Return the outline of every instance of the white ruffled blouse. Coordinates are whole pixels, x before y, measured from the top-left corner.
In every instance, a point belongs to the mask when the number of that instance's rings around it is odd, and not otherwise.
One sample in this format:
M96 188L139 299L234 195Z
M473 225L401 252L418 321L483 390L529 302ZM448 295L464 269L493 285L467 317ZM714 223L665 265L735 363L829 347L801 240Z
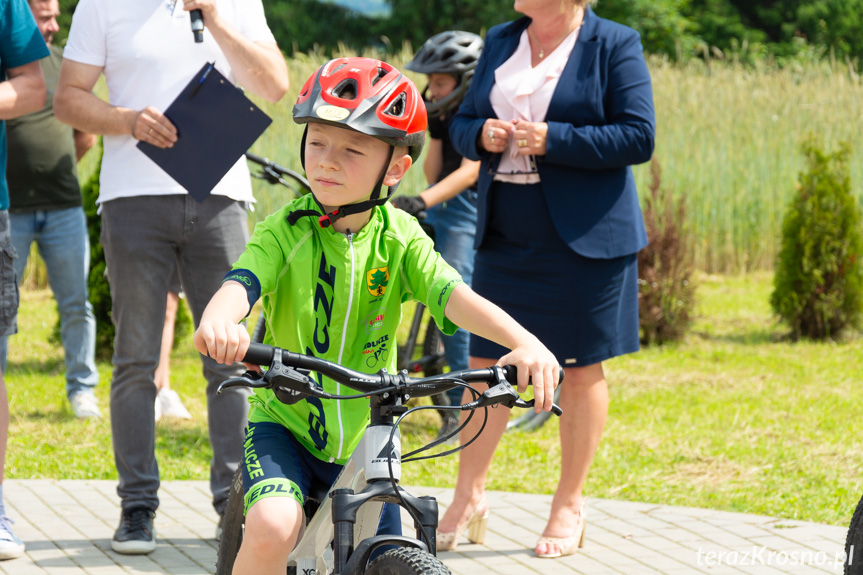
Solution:
M550 53L543 58L535 67L531 67L531 51L527 28L523 31L517 48L513 55L495 70L495 82L490 93L490 102L498 118L504 120L522 120L532 122L544 122L553 93L578 37L580 27L571 33ZM518 148L515 139L511 138L498 166L497 172L531 172L531 157L518 154ZM540 179L538 172L527 175L511 175L498 173L494 180L523 184L538 183Z

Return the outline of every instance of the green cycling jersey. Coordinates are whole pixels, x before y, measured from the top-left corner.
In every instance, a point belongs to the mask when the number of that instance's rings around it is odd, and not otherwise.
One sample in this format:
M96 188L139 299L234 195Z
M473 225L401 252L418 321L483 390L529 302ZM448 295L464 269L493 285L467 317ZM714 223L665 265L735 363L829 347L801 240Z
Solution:
M330 228L319 228L316 218L300 218L293 227L285 220L290 212L317 208L311 193L290 203L257 225L252 238L226 280L236 279L249 290L246 272L250 272L259 283L267 331L265 342L291 351L314 355L362 372L374 373L385 367L392 374L396 368L396 332L401 320L401 304L411 298L425 303L443 333L452 334L458 328L443 315L454 288L462 282L460 275L440 257L414 217L388 204L373 209L370 222L357 233L340 233ZM368 402L365 398L331 401L309 398L291 406L281 403L270 390L256 390L251 399L249 419L252 423L268 421L284 425L313 454L321 460L343 464L356 447L369 420ZM350 395L356 392L318 374L312 374L328 393Z

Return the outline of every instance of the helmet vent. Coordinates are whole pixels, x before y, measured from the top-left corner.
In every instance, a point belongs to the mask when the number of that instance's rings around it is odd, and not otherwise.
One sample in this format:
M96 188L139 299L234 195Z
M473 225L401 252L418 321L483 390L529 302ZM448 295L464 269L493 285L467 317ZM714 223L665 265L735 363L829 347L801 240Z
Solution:
M401 92L394 100L387 111L388 114L395 117L400 117L404 115L406 108L406 96L405 92Z
M329 76L334 74L343 68L347 66L347 64L345 63L340 63L342 64L337 65L334 69L329 72Z
M351 100L356 99L358 92L358 85L355 79L350 78L341 81L332 91L333 95L342 99Z
M371 85L374 86L379 81L386 76L388 72L382 68L378 66L376 76L371 80Z

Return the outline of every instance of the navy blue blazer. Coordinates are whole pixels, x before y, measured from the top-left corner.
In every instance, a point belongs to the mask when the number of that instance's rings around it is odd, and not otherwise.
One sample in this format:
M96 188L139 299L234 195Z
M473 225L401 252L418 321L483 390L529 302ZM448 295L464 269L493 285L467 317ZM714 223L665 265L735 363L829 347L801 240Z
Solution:
M588 8L574 48L558 82L546 116L548 130L546 155L536 158L542 186L557 233L576 253L593 258L611 258L633 254L648 244L632 172L630 166L648 161L654 149L655 122L651 82L639 35L632 29L598 17ZM489 174L489 167L496 168L501 155L488 153L477 145L485 119L497 117L489 100L495 70L513 54L530 19L523 18L490 28L470 88L451 123L450 134L454 147L463 156L482 162L478 184L479 215L475 244L479 248L484 238L489 212L489 194L493 176ZM512 214L513 225L530 225Z

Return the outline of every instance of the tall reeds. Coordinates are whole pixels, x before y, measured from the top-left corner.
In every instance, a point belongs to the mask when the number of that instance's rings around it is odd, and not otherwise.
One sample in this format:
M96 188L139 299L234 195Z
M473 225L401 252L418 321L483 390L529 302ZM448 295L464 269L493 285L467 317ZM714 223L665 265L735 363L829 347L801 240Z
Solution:
M699 60L676 66L655 57L649 60L653 82L657 121L656 153L663 159L663 179L686 196L696 267L709 272L739 272L754 269L771 269L781 242L781 224L784 211L796 187L796 181L806 159L798 152L807 133L821 137L829 148L839 141L849 141L854 152L851 164L852 185L858 198L863 190L860 185L863 174L863 86L853 69L818 62L782 69L765 65L748 69L734 63L715 61L708 66ZM646 193L650 176L647 164L635 169L640 192Z
M686 210L696 268L710 272L741 272L754 269L771 269L779 248L782 217L804 162L799 150L806 133L821 137L828 148L840 141L848 141L855 153L851 160L851 178L856 196L863 196L863 83L851 64L821 59L782 68L767 63L746 67L733 61L714 60L706 64L702 59L676 65L657 56L647 59L652 74L657 120L656 154L663 159L663 180L686 197ZM289 94L276 105L255 100L275 121L253 147L254 151L292 169L300 169L298 149L303 129L291 121L291 108L303 83L326 58L318 54L296 56L288 60L291 83ZM286 199L265 183L254 182L258 206L252 217L253 222L279 207ZM421 170L411 170L401 188L411 194L426 187ZM640 192L646 195L651 175L648 163L634 168ZM387 58L400 69L412 57L409 47ZM408 72L421 89L426 85L424 77ZM85 178L93 168L84 160L80 170Z

